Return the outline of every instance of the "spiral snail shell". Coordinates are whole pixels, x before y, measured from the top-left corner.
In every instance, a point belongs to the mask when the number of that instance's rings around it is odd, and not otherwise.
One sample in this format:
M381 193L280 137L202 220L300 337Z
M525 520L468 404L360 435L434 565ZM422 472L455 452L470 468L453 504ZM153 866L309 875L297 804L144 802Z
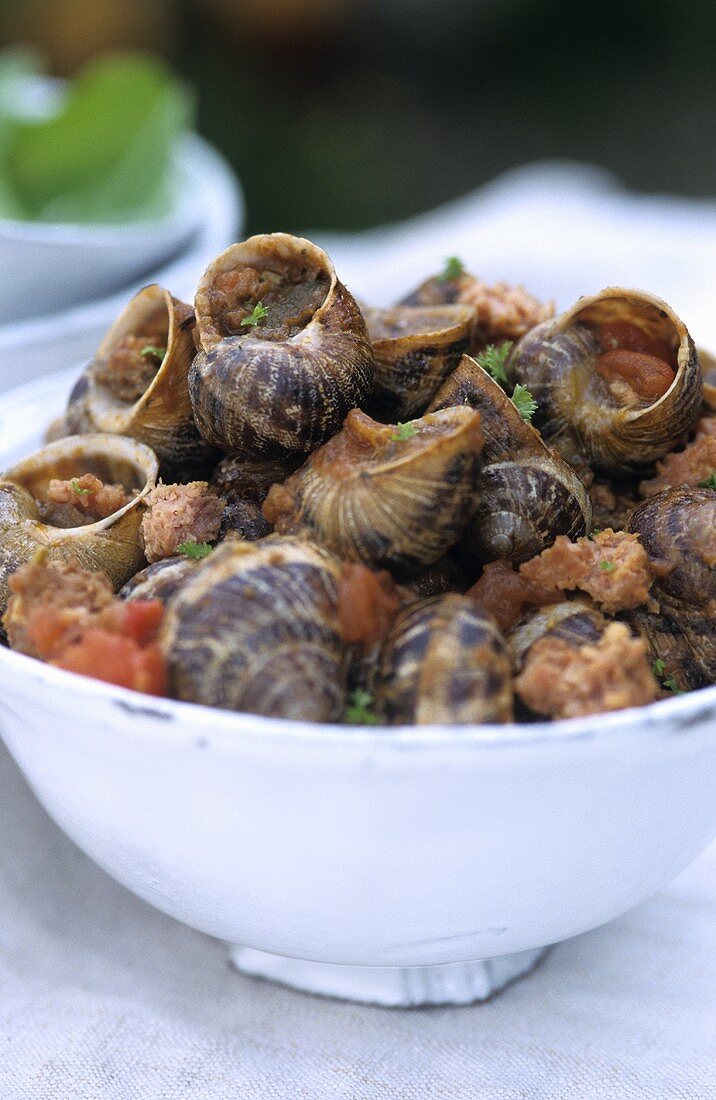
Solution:
M195 299L199 352L190 370L189 385L196 423L203 438L227 451L253 456L309 453L338 431L347 412L366 398L373 386L373 354L361 312L352 296L338 279L328 255L308 240L283 233L257 235L224 251L209 266L199 284Z
M573 469L543 443L539 434L521 415L494 379L471 357L463 356L458 367L442 386L429 406L429 412L458 405L466 405L479 411L485 442L482 454L483 464L477 483L479 503L460 543L461 556L469 563L485 563L502 558L517 564L537 555L561 534L574 538L584 534L591 525L592 509L585 487Z
M111 327L71 393L66 414L66 432L73 433L104 432L131 437L152 448L159 459L161 476L169 482L194 475L205 470L215 452L199 435L194 422L186 377L195 352L193 338L194 310L155 283L142 289L129 303Z
M375 357L375 385L369 409L387 421L402 421L421 415L442 381L454 368L468 346L474 318L474 310L461 304L429 307L394 307L390 309L367 309L363 311Z
M631 621L650 644L655 659L663 661L666 670L681 690L703 687L716 682L716 491L708 488L677 487L664 490L640 504L632 513L626 529L637 534L649 557L665 564L664 575L657 577L652 586L652 594L659 603L659 612L638 609L630 614Z
M141 519L140 501L153 488L157 475L157 458L148 447L123 437L98 433L84 436L73 436L51 443L5 472L0 479L0 613L5 609L8 597L7 581L10 575L39 550L44 550L49 559L105 572L117 588L124 583L144 565L144 556L138 542L138 532ZM105 481L121 483L131 495L131 501L106 518L77 527L60 527L42 519L38 503L43 497L51 478L70 479L90 472Z
M177 698L217 707L279 717L322 722L339 720L345 705L347 654L338 630L337 597L341 563L323 548L298 540L271 536L256 543L225 542L181 586L167 608L160 638L167 660L172 691Z
M398 614L382 646L374 683L375 705L380 715L390 724L432 724L501 723L513 719L510 655L503 638L493 621L479 612L472 599L454 594L448 594L412 603Z
M302 467L281 485L273 486L264 503L264 514L279 534L298 534L321 543L345 558L376 567L413 573L438 560L458 539L478 503L475 488L482 444L479 414L468 408L451 408L401 426L381 424L355 409L347 417L342 431L311 456Z
M575 453L584 455L591 464L609 473L636 470L655 461L688 437L698 418L702 397L702 377L696 348L683 322L664 301L643 291L614 287L581 299L566 313L531 330L513 348L506 365L510 381L525 384L539 405L535 420L545 439L554 443L569 461Z

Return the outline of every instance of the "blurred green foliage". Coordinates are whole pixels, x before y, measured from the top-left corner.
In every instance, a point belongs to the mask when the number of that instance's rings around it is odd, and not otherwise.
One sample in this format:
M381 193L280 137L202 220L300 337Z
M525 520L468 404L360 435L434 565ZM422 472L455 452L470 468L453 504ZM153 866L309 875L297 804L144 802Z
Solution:
M0 212L6 216L60 222L102 223L135 220L160 215L168 210L171 198L171 158L177 136L191 121L190 97L162 63L139 55L108 55L89 63L70 84L56 104L50 95L46 118L23 115L23 82L40 70L36 58L15 52L0 58Z

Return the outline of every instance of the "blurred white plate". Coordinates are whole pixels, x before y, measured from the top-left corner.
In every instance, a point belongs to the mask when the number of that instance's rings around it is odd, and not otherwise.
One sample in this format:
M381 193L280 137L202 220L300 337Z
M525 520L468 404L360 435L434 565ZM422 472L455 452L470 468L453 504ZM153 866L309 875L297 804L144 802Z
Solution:
M186 208L179 218L185 226L183 251L171 258L171 247L158 250L157 239L131 242L137 227L127 229L128 237L121 242L120 252L146 246L143 262L137 265L125 285L108 296L101 296L102 282L97 272L100 262L98 244L100 235L115 231L86 229L86 247L75 249L72 261L68 255L66 269L58 274L58 282L70 282L76 266L84 266L86 275L96 286L98 294L92 301L56 312L45 309L42 316L12 324L0 325L0 388L81 362L89 356L105 331L133 293L148 282L159 282L179 297L192 298L197 281L210 260L240 234L244 219L244 204L241 188L229 165L213 147L194 134L184 141L179 158L183 184L182 206ZM18 279L26 288L32 272L22 269L19 261L11 265ZM2 258L2 243L0 230L0 270L7 279L7 260ZM108 237L104 244L108 264L111 250ZM70 300L79 300L76 285ZM174 251L180 242L175 236Z

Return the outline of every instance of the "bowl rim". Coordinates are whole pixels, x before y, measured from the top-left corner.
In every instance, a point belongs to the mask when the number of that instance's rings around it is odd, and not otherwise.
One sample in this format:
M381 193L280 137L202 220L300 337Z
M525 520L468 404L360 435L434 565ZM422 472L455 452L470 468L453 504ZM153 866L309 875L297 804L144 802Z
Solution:
M7 665L14 684L28 677L36 686L72 690L88 702L94 700L117 707L129 721L133 716L152 720L153 734L162 731L176 741L177 725L195 738L199 729L213 742L218 737L224 748L239 748L243 736L254 742L280 742L314 744L341 744L368 748L452 746L458 747L505 748L593 740L613 734L632 739L636 732L647 731L652 738L662 733L682 735L704 727L709 719L716 720L716 684L642 706L557 721L472 725L357 726L268 717L146 694L58 668L5 647L0 647L0 676ZM12 705L7 706L4 695L0 696L0 715L4 707L14 713Z

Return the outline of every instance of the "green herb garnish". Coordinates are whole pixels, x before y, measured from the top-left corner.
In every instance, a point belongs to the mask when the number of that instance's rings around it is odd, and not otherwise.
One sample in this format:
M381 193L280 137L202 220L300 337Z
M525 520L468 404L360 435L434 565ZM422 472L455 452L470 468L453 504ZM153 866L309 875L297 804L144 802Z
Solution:
M655 677L659 680L664 688L675 694L681 694L685 693L679 688L674 676L670 674L666 676L666 670L665 661L658 657L653 663L652 667Z
M151 345L146 345L141 350L140 355L143 357L147 357L152 356L158 358L159 360L163 360L167 351L166 347L162 347Z
M268 311L267 307L264 307L263 303L259 301L255 305L251 314L248 315L240 322L241 326L249 326L254 327L258 326L263 319L267 316Z
M456 256L451 256L446 259L444 270L437 276L438 281L445 282L459 278L464 273L464 266L461 260Z
M358 725L378 725L378 719L373 710L374 699L371 693L361 689L356 689L350 693L348 705L344 713L343 720L345 724Z
M538 406L531 393L527 388L518 383L514 387L511 399L513 403L524 420L530 422Z
M600 562L598 567L600 571L607 572L613 572L616 568L615 564L612 561L606 560Z
M71 482L71 488L73 492L79 495L89 495L90 491L89 489L80 487L78 481L74 479Z
M716 471L713 471L708 478L698 483L698 487L703 488L708 488L716 490Z
M212 546L208 543L204 542L186 541L178 546L178 552L190 558L199 560L208 556L212 551Z
M390 439L393 441L405 441L411 438L417 434L418 430L412 423L399 423L396 426L396 431L391 434Z
M505 370L505 364L513 345L511 341L505 341L498 346L491 344L476 356L477 363L484 369L499 383L507 383L508 379Z

